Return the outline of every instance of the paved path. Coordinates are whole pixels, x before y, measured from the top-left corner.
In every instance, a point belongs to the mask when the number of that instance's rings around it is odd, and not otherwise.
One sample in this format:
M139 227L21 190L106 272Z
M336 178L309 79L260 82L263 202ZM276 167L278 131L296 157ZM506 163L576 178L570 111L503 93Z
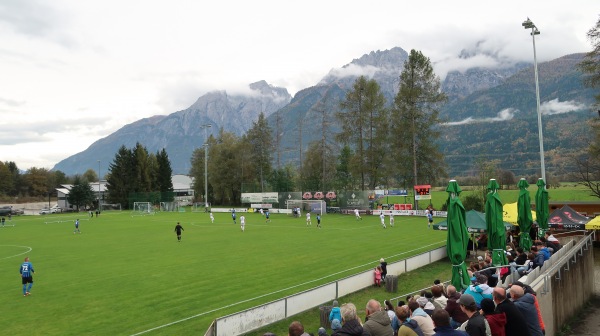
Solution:
M589 311L585 313L586 317L579 323L573 329L568 335L591 336L595 336L600 334L600 299L596 299ZM594 248L594 260L595 258L594 266L595 294L600 298L600 248Z

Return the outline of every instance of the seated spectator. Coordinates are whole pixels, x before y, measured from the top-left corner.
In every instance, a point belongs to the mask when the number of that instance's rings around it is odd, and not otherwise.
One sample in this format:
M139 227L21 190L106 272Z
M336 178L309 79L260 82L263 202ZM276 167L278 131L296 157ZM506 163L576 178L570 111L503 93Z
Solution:
M474 298L477 307L479 307L480 303L483 298L487 298L492 299L493 297L493 289L487 284L488 280L486 276L482 274L476 274L474 281L476 281L465 290L463 295L468 294Z
M486 250L487 248L487 241L488 239L487 234L483 233L484 234L481 234L477 240L478 249L482 250Z
M433 296L433 300L432 302L434 307L437 308L445 309L447 304L447 300L448 300L443 294L443 290L441 286L434 285L431 289L431 292Z
M538 250L540 254L542 254L544 261L549 260L551 256L552 253L551 252L541 241L536 241L535 245Z
M531 294L524 292L523 288L517 285L510 286L510 294L514 304L522 314L527 324L529 331L532 336L543 336L544 334L540 322L536 306L535 305L535 297Z
M426 313L430 316L435 308L433 304L425 296L421 296L416 300L420 307Z
M546 231L545 234L545 239L550 242L558 246L558 250L559 249L562 247L558 239L554 237L550 231Z
M522 266L526 264L528 258L528 254L526 253L524 253L524 251L522 247L518 247L516 250L517 252L517 256L515 259L515 263L520 266Z
M340 307L343 323L342 327L334 332L331 336L348 336L346 335L355 336L365 336L369 335L364 331L357 314L356 306L351 303L346 303Z
M442 290L442 295L446 296L446 288L444 284L438 279L434 280L434 286L439 286Z
M468 317L468 319L459 329L467 332L469 336L486 336L486 320L479 312L473 296L472 295L464 293L459 300L459 303L463 311Z
M444 309L436 308L432 315L432 319L435 326L434 330L435 332L434 336L468 336L468 334L464 331L457 330L453 329L450 325L450 319L448 313Z
M389 300L385 300L384 303L384 308L390 319L391 322L393 320L395 316L395 312L394 307L390 301Z
M528 274L535 269L535 254L533 253L528 253L528 258L525 264L517 269L518 272L520 276L522 276L526 274Z
M298 321L295 321L291 323L288 329L288 336L308 336L308 334L304 332L304 328L302 324Z
M396 314L396 318L392 323L392 327L394 335L401 336L422 336L424 335L416 320L410 318L410 308L406 305L402 305L404 306L397 307L395 312Z
M326 329L322 327L320 327L317 332L318 336L330 336L327 333Z
M425 336L431 336L435 333L433 329L434 329L433 321L429 315L424 311L416 300L412 299L408 302L408 306L411 313L411 320L415 320L418 324L422 331Z
M336 333L335 332L342 328L341 320L335 319L334 318L331 322L332 335Z
M367 302L366 308L366 321L363 325L364 332L372 336L393 336L393 331L391 327L391 322L386 311L383 310L379 301L372 299Z
M449 285L447 289L448 298L447 305L445 309L448 313L451 319L450 323L452 328L456 329L469 318L466 315L460 308L458 301L462 293L457 292L455 286Z
M491 332L492 336L506 336L505 328L507 320L505 313L501 312L496 313L495 310L496 308L493 300L486 298L481 301L481 312L486 319L489 325Z
M540 237L540 241L550 250L551 250L552 254L553 254L560 249L559 244L557 244L553 242L548 241L545 237Z
M540 267L540 269L543 265L545 260L543 254L538 250L536 246L532 246L531 249L531 254L532 252L535 256L534 261L534 268Z

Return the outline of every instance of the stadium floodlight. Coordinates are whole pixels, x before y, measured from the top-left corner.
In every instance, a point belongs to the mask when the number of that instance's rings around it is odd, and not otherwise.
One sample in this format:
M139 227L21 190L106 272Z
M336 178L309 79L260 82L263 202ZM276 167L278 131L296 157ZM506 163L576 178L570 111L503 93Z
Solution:
M534 72L536 92L536 105L537 109L538 129L538 134L540 153L541 177L547 185L545 170L543 138L542 123L540 107L540 100L539 87L538 74L537 61L535 41L535 35L539 35L540 32L533 22L529 18L521 24L526 29L531 29L531 33L533 43L534 65Z
M200 126L203 128L205 132L205 143L202 145L206 148L204 148L205 156L204 162L205 188L204 201L205 199L205 208L208 208L208 201L207 174L207 170L208 150L207 129L213 126L210 124L204 124Z

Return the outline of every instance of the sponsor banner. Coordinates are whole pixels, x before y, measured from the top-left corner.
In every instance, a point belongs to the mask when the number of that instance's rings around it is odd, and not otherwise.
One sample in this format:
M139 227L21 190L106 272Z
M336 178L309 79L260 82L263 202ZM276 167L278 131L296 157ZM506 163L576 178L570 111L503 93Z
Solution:
M419 195L417 194L414 196L415 200L426 200L431 199L431 195Z
M276 192L265 192L260 194L262 194L262 203L269 203L273 204L274 203L278 203L278 193Z
M285 207L286 203L286 201L293 200L302 200L302 192L280 192L279 194L278 192L278 197L280 206Z
M378 209L380 210L373 210L373 215L377 215L378 216L383 212L386 216L390 214L391 213L395 216L426 216L426 214L425 210L384 210ZM447 212L445 211L434 211L433 214L434 217L447 217Z
M266 192L264 193L242 193L241 196L241 202L244 203L252 203L250 204L259 203L278 203L278 193L274 192Z
M251 204L251 208L257 209L264 208L262 209L266 208L270 209L272 208L272 204L266 203L262 203L264 204Z
M392 190L387 190L386 189L387 195L392 196L408 196L408 193L406 189L396 189Z

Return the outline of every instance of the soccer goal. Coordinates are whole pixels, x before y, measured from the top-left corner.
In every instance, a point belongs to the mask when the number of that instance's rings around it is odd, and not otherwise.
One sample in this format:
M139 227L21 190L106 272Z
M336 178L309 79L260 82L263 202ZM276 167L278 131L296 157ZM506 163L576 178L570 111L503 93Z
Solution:
M208 207L207 209L204 202L197 202L193 204L191 210L193 212L210 212Z
M149 202L134 202L133 210L132 212L132 216L137 216L154 215L155 213L151 203Z
M326 205L325 201L321 200L286 200L286 208L291 211L291 215L296 215L294 208L295 209L299 208L302 214L309 212L323 216L326 212Z
M100 205L100 211L122 211L121 204L106 204L106 203Z
M175 212L179 211L179 202L175 201L173 202L160 202L160 211L163 212Z

